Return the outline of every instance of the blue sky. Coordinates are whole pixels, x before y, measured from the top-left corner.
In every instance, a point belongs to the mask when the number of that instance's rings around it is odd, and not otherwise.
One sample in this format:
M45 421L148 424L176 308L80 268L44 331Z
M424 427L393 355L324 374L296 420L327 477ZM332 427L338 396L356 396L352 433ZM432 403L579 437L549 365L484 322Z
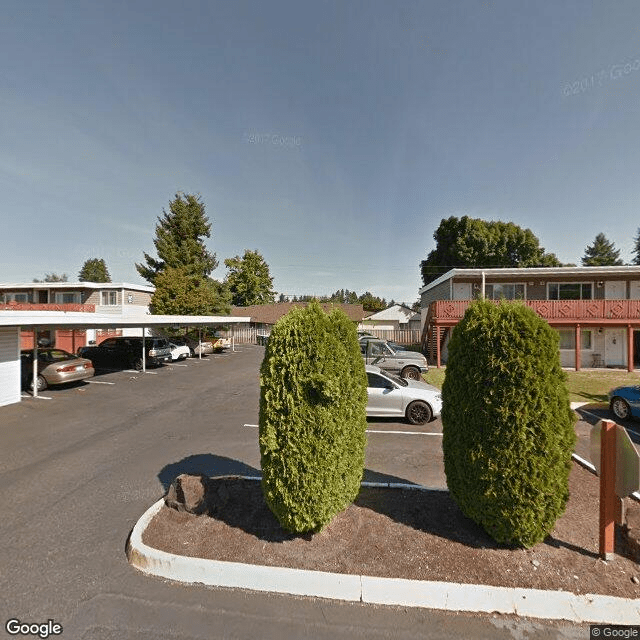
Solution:
M5 0L0 28L0 183L2 187L0 281L28 281L47 272L66 272L74 280L85 258L104 257L114 281L143 282L133 266L152 245L156 220L177 191L201 194L212 224L211 248L221 263L214 276L225 277L224 259L256 249L267 259L277 292L318 295L345 288L412 303L420 286L419 263L434 246L433 233L442 218L457 215L512 221L533 231L547 251L576 264L598 232L604 232L628 262L640 222L640 3L630 0L616 2L479 0L425 1L208 2L124 1L99 3Z

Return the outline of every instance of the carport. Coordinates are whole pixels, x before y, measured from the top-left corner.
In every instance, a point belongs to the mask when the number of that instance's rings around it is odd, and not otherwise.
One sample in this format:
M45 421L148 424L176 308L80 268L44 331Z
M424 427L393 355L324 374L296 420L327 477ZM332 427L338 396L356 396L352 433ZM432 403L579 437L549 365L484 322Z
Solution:
M209 327L224 325L233 325L250 323L250 317L210 316L155 315L136 316L115 314L100 314L83 312L35 311L0 311L0 407L21 401L20 329L32 329L35 337L40 329L53 329L62 327L70 329L104 329L139 328L144 338L147 328L170 327ZM37 396L37 340L34 339L33 377L34 383L34 396ZM143 371L146 368L144 342L143 340Z

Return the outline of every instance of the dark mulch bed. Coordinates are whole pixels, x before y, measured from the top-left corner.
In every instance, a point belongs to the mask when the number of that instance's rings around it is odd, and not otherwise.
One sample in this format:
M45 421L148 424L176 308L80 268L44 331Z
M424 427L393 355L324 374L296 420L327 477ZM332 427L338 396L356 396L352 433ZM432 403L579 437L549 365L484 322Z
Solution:
M208 489L208 514L197 516L163 506L142 537L148 546L181 555L271 566L280 566L351 574L555 590L612 595L631 598L640 598L640 586L632 580L640 577L640 566L630 558L617 555L613 561L605 562L598 558L598 478L574 463L570 478L570 498L566 512L546 540L529 550L504 548L498 545L479 527L463 515L447 493L442 491L363 488L354 504L341 513L320 533L302 536L291 535L283 530L264 502L259 482L230 478L210 479ZM640 504L627 500L630 518L640 518Z

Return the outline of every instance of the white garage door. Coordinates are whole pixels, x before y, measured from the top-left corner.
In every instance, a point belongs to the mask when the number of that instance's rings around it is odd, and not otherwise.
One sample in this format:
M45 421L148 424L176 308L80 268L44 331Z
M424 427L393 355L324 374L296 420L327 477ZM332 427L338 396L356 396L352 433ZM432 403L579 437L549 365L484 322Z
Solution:
M0 328L0 406L15 403L20 401L20 337L19 328L8 327L10 328Z

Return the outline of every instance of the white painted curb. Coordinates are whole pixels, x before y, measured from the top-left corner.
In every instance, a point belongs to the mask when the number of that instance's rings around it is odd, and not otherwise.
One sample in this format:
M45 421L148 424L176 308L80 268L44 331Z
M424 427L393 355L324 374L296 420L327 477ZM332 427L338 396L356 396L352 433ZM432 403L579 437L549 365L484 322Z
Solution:
M511 588L480 585L361 576L277 567L272 567L181 556L152 548L142 543L142 535L152 519L164 504L164 499L160 499L146 511L134 526L127 545L127 556L130 563L144 573L186 583L200 583L211 586L228 587L373 604L394 605L456 611L514 614L534 618L567 620L580 623L637 624L640 619L640 600L591 594L577 595L569 592Z

